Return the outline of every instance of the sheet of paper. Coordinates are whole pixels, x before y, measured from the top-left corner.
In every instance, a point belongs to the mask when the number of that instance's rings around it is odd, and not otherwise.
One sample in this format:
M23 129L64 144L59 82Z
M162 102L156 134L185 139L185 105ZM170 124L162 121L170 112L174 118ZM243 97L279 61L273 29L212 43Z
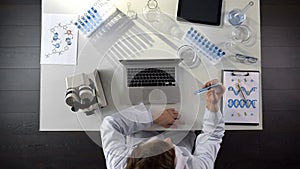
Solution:
M259 72L255 71L256 72L250 71L223 71L223 85L225 86L226 90L223 97L223 111L224 119L226 123L242 123L259 124L259 108L260 104L259 100Z
M76 65L77 55L78 31L73 23L73 19L75 19L77 15L69 14L44 14L42 21L42 26L41 49L41 57L40 64L57 64L72 65Z

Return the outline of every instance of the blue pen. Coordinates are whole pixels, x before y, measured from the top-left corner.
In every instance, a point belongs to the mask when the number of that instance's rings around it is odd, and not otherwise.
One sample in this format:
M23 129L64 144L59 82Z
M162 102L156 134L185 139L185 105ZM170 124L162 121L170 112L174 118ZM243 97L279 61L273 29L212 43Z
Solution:
M194 92L194 95L197 95L205 92L211 89L212 88L218 87L218 86L222 84L218 83L216 84L214 84L208 87L200 89Z

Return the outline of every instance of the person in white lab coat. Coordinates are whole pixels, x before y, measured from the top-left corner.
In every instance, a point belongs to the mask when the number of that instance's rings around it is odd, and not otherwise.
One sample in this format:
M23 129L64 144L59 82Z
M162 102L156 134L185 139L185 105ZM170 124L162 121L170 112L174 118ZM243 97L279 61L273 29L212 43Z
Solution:
M112 115L105 117L100 129L103 149L106 160L106 164L108 169L191 169L212 169L225 132L223 119L219 106L219 102L226 89L221 85L215 88L211 88L206 94L206 107L203 120L203 126L202 133L197 136L191 131L182 132L182 131L159 132L143 131L155 124L161 125L166 128L170 127L179 117L179 113L174 109L167 109L159 114L151 112L142 104L130 107ZM213 80L206 83L203 87L207 87L218 82L217 80ZM194 152L192 152L194 146Z

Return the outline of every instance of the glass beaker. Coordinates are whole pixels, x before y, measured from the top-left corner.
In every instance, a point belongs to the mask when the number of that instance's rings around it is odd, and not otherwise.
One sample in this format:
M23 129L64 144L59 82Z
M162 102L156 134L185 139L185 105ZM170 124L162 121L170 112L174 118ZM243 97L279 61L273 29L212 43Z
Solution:
M252 36L252 32L248 26L244 25L239 25L241 26L234 27L232 31L232 39L233 43L237 44L240 43L246 44L247 43L251 41Z
M127 16L131 19L137 19L137 13L133 10L131 8L131 2L128 2L127 5L127 10L128 8L127 12Z
M143 8L143 12L144 16L147 21L152 22L158 21L160 13L160 8L158 6L158 2L155 0L148 0L147 5Z
M255 2L251 1L241 10L242 9L234 9L229 12L228 17L228 21L231 25L236 26L241 25L246 19L246 14L245 14L248 9L255 4L253 3Z

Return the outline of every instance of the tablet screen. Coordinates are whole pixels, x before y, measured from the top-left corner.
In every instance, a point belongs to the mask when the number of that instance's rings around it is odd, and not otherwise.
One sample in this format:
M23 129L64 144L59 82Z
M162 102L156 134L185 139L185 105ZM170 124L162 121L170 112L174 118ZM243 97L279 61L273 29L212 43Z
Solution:
M192 22L205 24L214 25L220 25L221 18L222 4L222 0L179 0L178 7L177 16L179 20L186 20Z

